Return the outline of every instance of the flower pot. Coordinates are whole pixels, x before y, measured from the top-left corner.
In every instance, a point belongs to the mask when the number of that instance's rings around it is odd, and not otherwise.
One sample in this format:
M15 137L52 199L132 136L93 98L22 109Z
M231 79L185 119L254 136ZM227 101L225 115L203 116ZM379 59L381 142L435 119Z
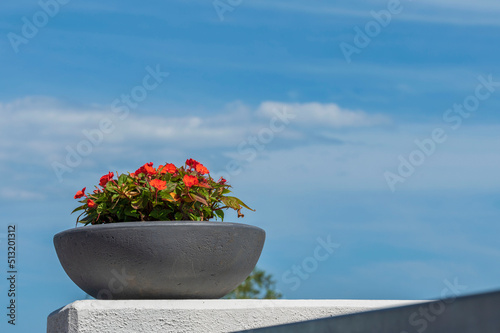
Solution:
M130 222L95 225L75 228L58 233L54 237L54 243L57 254L62 266L72 281L88 294L99 299L214 299L222 297L237 287L253 270L260 256L265 240L265 231L259 228L239 223L180 221L173 222L162 221L160 222Z

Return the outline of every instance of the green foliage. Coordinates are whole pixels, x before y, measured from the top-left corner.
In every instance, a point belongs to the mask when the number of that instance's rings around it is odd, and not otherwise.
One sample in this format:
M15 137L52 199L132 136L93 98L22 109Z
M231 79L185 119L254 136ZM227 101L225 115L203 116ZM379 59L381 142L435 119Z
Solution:
M279 299L283 295L275 290L275 285L276 283L273 279L271 274L266 274L266 271L255 268L253 272L249 275L245 281L229 294L223 298L230 299Z
M114 175L112 171L101 177L99 184L91 194L86 194L84 188L76 193L75 197L82 205L78 207L72 212L83 211L77 219L77 223L90 224L97 224L136 221L174 221L182 220L205 221L215 218L224 219L224 210L230 208L236 210L239 217L244 217L240 209L245 208L252 210L238 198L225 195L231 192L230 187L222 176L217 182L211 177L208 170L200 163L189 158L185 165L178 168L171 164L160 165L157 169L153 167L153 163L146 163L133 173L117 175L117 179L113 179Z

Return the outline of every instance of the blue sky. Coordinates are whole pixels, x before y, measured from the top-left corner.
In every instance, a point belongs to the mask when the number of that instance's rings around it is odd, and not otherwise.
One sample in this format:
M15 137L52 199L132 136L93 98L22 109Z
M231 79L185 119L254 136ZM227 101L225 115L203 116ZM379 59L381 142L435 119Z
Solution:
M394 2L369 0L347 3L320 1L234 1L218 12L211 1L151 1L139 4L129 1L41 1L45 8L33 0L0 4L0 170L4 176L0 187L1 255L5 257L7 225L18 225L18 331L44 332L46 316L52 311L84 296L61 269L51 242L55 233L75 226L73 193L85 186L90 188L108 171L128 172L147 162L182 164L187 157L199 160L215 174L228 176L237 196L258 210L239 221L265 228L268 238L258 266L273 274L285 298L427 299L440 297L448 282L457 282L465 293L498 289L500 249L498 243L500 207L498 166L500 162L500 76L498 43L500 4L495 1L408 1ZM327 241L336 245L326 259L315 259L315 250ZM341 46L355 47L357 51L346 57ZM13 329L3 318L1 328ZM227 222L237 218L229 214Z

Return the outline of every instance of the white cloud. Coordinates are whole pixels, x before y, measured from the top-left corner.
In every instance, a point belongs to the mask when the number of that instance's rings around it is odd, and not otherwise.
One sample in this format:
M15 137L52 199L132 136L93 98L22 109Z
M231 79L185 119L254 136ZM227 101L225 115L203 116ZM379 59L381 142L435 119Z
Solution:
M28 97L0 105L0 152L0 170L13 175L12 181L29 184L43 181L38 174L47 171L52 182L57 181L54 163L70 166L72 170L95 170L97 163L115 167L118 160L122 163L132 159L153 159L165 156L184 156L189 152L226 156L239 151L242 144L248 144L247 149L252 149L250 138L266 141L264 146L274 150L280 145L289 147L313 144L318 141L333 142L329 135L335 135L334 129L376 125L386 120L384 116L370 115L361 111L345 110L334 104L309 103L303 104L291 104L268 101L253 109L240 102L231 103L226 107L206 115L193 114L173 117L148 114L144 109L140 113L133 110L125 117L120 118L120 114L114 113L110 107L96 106L83 108L67 105L49 97ZM270 142L267 142L275 108L289 108L297 116L288 123L278 123L281 130L271 133ZM88 152L79 154L81 158L72 164L68 162L69 151ZM108 132L102 130L99 124L106 119L112 124ZM18 171L25 168L31 169L28 178ZM329 133L316 133L319 125ZM19 197L30 198L29 193L21 193Z
M40 200L46 198L43 194L31 191L29 191L13 188L2 188L0 191L0 198L12 200Z
M137 166L132 160L157 159L168 156L181 159L194 152L210 156L221 166L228 162L220 159L236 159L243 165L245 180L255 184L259 182L287 187L296 174L316 174L319 166L327 166L329 176L313 178L303 185L311 190L319 189L390 190L383 175L387 171L397 173L400 155L407 159L410 153L418 148L413 141L428 138L433 129L444 124L394 124L389 127L380 125L389 122L388 117L357 110L344 109L336 104L263 102L254 110L240 103L205 116L195 115L176 117L149 115L142 111L138 116L132 111L128 117L121 119L109 109L80 109L66 106L51 99L30 97L0 105L1 132L0 149L0 170L13 176L6 181L5 188L14 187L9 182L21 182L43 181L39 173L48 172L52 182L57 181L52 168L53 161L65 163L68 147L77 151L78 144L90 140L83 134L83 130L96 132L102 119L108 117L113 121L114 129L102 135L102 139L84 159L78 167L80 171L95 172L96 162L116 168L118 163ZM448 189L495 189L500 185L496 176L498 161L497 153L499 125L469 125L465 123L458 131L448 130L449 137L446 142L437 146L434 154L426 159L405 182L396 184L397 190ZM285 109L297 116L281 131L274 133L257 147L251 144L249 139L269 132L272 116ZM30 168L29 179L19 171L23 168ZM20 197L29 198L29 193L21 193Z
M240 120L241 113L221 113L208 117L191 116L181 117L175 117L147 115L135 115L132 110L129 115L121 118L109 108L101 108L79 109L61 104L49 98L39 97L28 97L8 103L0 104L1 127L3 139L0 145L5 148L17 151L30 151L34 153L40 152L44 155L62 148L66 145L77 145L79 141L89 140L85 133L95 133L99 131L103 138L101 143L107 143L129 145L138 141L162 144L175 143L179 148L188 147L214 147L232 145L231 140L242 139L245 132L250 131L255 124L249 126ZM100 130L100 122L107 119L111 122L111 128L107 133Z
M383 116L372 116L360 111L353 111L342 109L334 104L307 103L303 104L291 104L276 102L263 102L255 112L241 103L233 103L229 106L230 110L221 110L206 116L198 116L174 117L142 114L138 115L131 111L129 115L121 118L110 109L105 107L86 109L80 109L65 105L53 99L45 97L28 97L8 103L0 104L1 127L4 138L0 144L5 149L10 150L13 155L30 152L41 157L63 151L66 145L75 146L82 140L89 140L85 133L102 133L102 143L129 146L148 142L152 145L157 144L170 144L180 148L214 148L235 147L250 135L257 133L261 129L269 126L269 120L260 116L273 117L275 109L286 108L296 115L296 119L291 120L292 124L307 127L321 125L333 128L377 125L388 120ZM105 119L110 120L112 129L108 132L101 132L99 123ZM283 136L297 139L304 137L307 133L300 134L290 129Z
M309 126L316 126L337 128L348 127L354 127L371 126L388 123L390 118L382 115L370 115L362 111L355 111L341 108L336 104L331 103L327 104L323 104L315 102L307 103L286 103L266 101L262 103L258 109L259 114L270 117L275 115L278 112L285 111L292 114L296 117L293 121L294 124Z

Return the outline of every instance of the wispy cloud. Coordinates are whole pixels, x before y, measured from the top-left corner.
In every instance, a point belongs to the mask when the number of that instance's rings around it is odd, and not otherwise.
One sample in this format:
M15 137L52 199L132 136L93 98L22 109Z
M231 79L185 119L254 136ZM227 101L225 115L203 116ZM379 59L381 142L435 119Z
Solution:
M45 198L46 197L42 194L32 191L21 190L16 188L4 188L0 189L0 198L4 199L13 200L40 200Z
M489 0L485 0L472 2L468 1L438 0L440 1L423 0L418 2L402 1L400 6L411 7L411 11L406 9L404 14L397 17L401 20L457 25L470 25L499 26L500 22L496 19L496 15L500 12L500 5L497 1ZM247 5L259 9L292 12L323 17L339 16L344 17L363 17L370 18L370 11L375 11L386 9L388 5L388 1L371 0L356 3L356 8L346 5L332 4L324 2L307 3L298 1L253 1Z
M46 172L54 179L55 165L70 167L72 173L76 169L91 171L97 163L111 163L115 160L123 161L139 154L149 159L164 156L185 156L187 151L197 151L203 154L231 157L244 151L254 154L253 137L263 142L257 143L268 151L313 145L322 142L326 144L339 143L334 132L339 129L374 127L387 122L388 118L382 115L373 115L361 110L351 111L334 104L325 104L314 102L301 104L265 101L255 108L239 102L234 102L207 115L192 112L187 116L161 116L143 112L139 114L132 112L126 116L115 112L112 107L96 106L83 108L65 104L53 98L30 96L0 105L1 129L0 154L2 172L12 172L21 168L33 169L29 177L36 178L37 173ZM291 119L280 120L278 115L285 113L292 115ZM103 131L100 126L104 120L109 125L109 131ZM29 199L30 193L20 193L19 197ZM1 196L7 196L13 192L6 191ZM279 142L269 143L279 137ZM271 122L274 117L279 123ZM21 183L30 181L18 179Z
M99 128L99 122L105 118L110 120L113 128L109 134L105 134L104 141L129 145L135 142L157 142L174 144L179 148L201 147L210 148L233 147L240 141L262 128L274 113L285 109L296 116L295 127L301 128L302 134L294 137L299 138L308 135L308 127L319 126L332 129L365 126L373 126L386 123L388 118L382 115L371 115L363 111L354 111L343 109L335 104L303 103L262 102L255 110L241 103L232 103L230 106L214 112L208 116L200 115L193 115L182 117L131 114L122 118L110 108L101 107L81 109L65 105L57 100L45 97L27 97L8 103L0 103L0 115L3 120L0 127L5 138L2 143L4 148L19 149L31 149L46 154L59 148L64 144L69 144L85 138L85 133ZM41 142L48 143L44 148L40 147Z
M351 127L358 127L371 126L390 123L390 119L386 116L382 115L370 115L365 112L359 110L355 111L347 109L344 109L333 103L325 104L315 102L307 103L292 103L270 102L263 102L257 110L261 115L272 116L275 110L285 109L297 116L294 122L299 125L306 126L338 128Z
M112 166L130 159L151 159L175 156L186 159L186 153L195 151L217 162L218 168L225 164L224 158L240 161L246 174L242 182L261 182L286 188L299 171L305 174L316 174L319 165L331 166L326 177L312 178L303 186L312 191L318 189L387 190L384 172L398 167L398 156L414 149L414 141L428 136L435 124L386 124L392 120L383 114L376 114L361 110L350 110L333 103L288 103L273 101L262 102L256 107L235 103L207 115L192 113L188 116L173 117L132 113L123 120L109 108L78 108L66 105L54 99L29 97L0 105L1 128L0 157L2 172L12 173L20 168L32 168L31 177L37 178L44 171L55 181L54 173L51 166L54 161L64 163L69 148L75 150L97 130L102 119L109 118L113 125L113 130L93 137L99 140L88 156L83 156L79 169L94 172L96 161ZM451 189L491 189L499 186L495 176L498 162L495 133L500 131L499 125L474 125L465 127L450 137L413 177L401 186L402 190ZM269 119L282 110L294 115L287 126L271 135L278 139L253 150L250 139L269 132ZM29 180L19 178L14 181L29 184ZM12 187L8 179L5 188ZM19 196L28 198L29 194L25 193ZM29 192L29 187L20 187Z

